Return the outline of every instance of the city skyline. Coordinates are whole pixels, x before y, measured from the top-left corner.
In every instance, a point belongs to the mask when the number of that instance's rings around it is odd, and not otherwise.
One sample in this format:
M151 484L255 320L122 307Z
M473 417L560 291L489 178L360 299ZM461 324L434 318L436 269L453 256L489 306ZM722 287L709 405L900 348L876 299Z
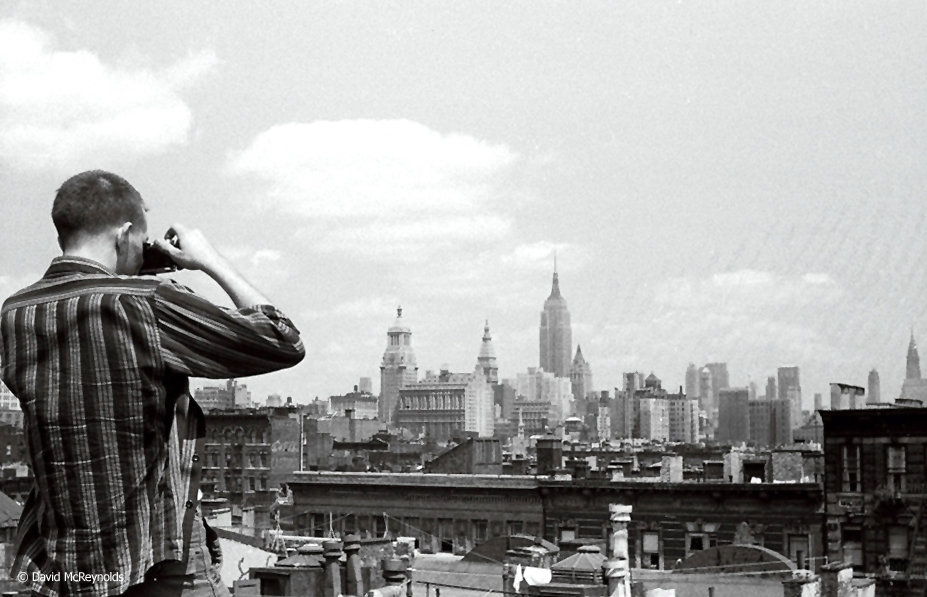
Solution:
M620 388L624 371L654 372L673 390L684 383L687 364L728 363L731 386L762 385L783 366L800 366L803 407L834 382L866 386L869 371L878 370L883 402L899 397L911 327L916 338L927 337L927 272L920 266L927 248L927 37L927 6L910 1L884 6L859 0L824 7L789 1L768 5L625 2L435 5L430 3L324 4L280 3L273 11L236 0L215 7L168 1L153 8L102 0L64 5L12 1L0 11L0 299L40 277L58 250L49 215L53 193L70 174L93 168L109 169L131 180L148 202L151 235L162 234L174 221L200 228L304 332L308 356L296 369L245 381L256 400L275 393L302 401L346 393L363 376L376 380L396 306L403 305L420 370L473 371L485 321L489 320L500 379L538 365L538 313L549 290L553 256L571 315L572 343L594 367L596 389ZM197 273L179 272L177 280L227 305L220 289Z

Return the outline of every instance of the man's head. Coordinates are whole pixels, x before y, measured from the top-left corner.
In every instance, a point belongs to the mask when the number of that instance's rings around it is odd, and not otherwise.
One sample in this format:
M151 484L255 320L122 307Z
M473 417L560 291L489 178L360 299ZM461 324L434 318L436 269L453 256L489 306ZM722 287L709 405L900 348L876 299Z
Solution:
M65 254L82 254L97 259L120 274L136 274L141 264L142 246L147 237L147 224L145 204L139 193L123 178L100 169L75 175L63 183L57 192L52 209L52 218L58 232L59 245Z

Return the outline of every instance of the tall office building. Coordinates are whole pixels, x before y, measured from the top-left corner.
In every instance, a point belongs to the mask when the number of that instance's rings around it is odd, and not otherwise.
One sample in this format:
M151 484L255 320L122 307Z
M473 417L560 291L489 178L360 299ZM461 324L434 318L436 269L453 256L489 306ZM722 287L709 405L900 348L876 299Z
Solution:
M549 406L548 423L552 428L568 417L571 411L572 395L572 389L570 380L566 378L559 378L550 373L538 368L529 367L526 373L518 373L515 382L517 398L530 402L543 402Z
M726 363L715 363L707 363L701 371L699 403L701 408L706 414L710 423L712 432L718 428L718 399L720 390L729 388L729 376Z
M408 385L416 383L418 370L414 352L411 346L411 331L402 318L402 310L400 306L397 310L397 318L393 325L388 331L388 344L383 356L381 367L381 388L378 406L378 419L393 426L396 422L396 411L401 389Z
M867 403L872 404L877 404L881 402L880 381L879 375L876 369L874 367L870 372L868 378L868 390Z
M697 399L699 396L699 373L697 368L694 364L690 363L686 370L685 379L685 393L687 398L692 399Z
M791 406L787 400L769 399L749 401L749 411L750 441L758 447L773 447L783 445L788 445L792 443L792 432L790 416L791 412Z
M489 326L487 319L484 326L484 332L480 352L478 358L478 366L490 384L495 385L499 383L498 374L498 368Z
M718 413L719 421L715 437L718 441L733 444L750 441L750 404L748 388L726 388L719 391L718 404Z
M558 274L555 267L553 276L551 293L545 302L540 320L539 341L540 363L541 368L557 377L570 377L572 342L570 316L566 302L560 292Z
M776 383L776 376L769 376L767 380L765 400L773 400L778 399L778 393Z
M591 365L585 360L579 345L578 345L572 364L570 377L571 381L572 394L575 401L581 401L585 400L588 394L593 391Z
M800 426L803 424L802 417L802 405L799 367L795 366L779 367L777 372L778 384L778 398L781 400L789 400L791 407L791 422L793 426Z
M907 399L920 400L927 405L927 380L921 379L920 360L912 329L906 361L906 377L903 383L901 393L902 398Z

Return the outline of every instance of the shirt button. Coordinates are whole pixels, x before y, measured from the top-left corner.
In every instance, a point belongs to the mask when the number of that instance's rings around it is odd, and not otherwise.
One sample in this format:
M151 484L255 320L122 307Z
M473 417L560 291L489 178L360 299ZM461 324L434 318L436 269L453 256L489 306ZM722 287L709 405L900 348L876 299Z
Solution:
M191 501L187 501L185 505L186 508L189 509L193 507L193 502Z
M198 462L199 460L199 456L195 454L194 454L192 458L193 463L194 462Z

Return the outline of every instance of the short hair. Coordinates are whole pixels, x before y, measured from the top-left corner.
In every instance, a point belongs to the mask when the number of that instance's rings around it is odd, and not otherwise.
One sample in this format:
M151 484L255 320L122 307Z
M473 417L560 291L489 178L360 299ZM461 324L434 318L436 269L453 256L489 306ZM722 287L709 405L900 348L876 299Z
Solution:
M126 222L139 223L144 219L144 206L141 196L131 184L120 176L101 170L94 170L78 174L65 181L57 191L52 210L52 216L62 247L69 246L72 240L83 234L95 234L103 231L112 226L118 226Z

